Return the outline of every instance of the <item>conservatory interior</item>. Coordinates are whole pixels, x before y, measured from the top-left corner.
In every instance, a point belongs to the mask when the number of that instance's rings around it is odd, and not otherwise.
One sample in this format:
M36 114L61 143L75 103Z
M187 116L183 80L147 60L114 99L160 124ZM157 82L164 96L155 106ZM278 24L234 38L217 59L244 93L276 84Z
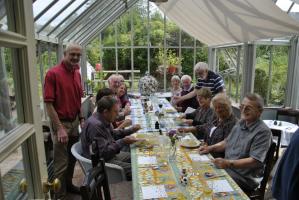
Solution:
M299 40L299 0L196 0L60 0L0 0L0 175L0 199L44 199L54 198L58 185L53 174L53 144L51 136L52 130L50 119L46 111L43 97L46 72L63 59L65 47L70 43L78 43L82 48L80 63L80 70L84 95L81 102L85 121L93 111L96 93L101 89L108 86L108 78L113 74L122 74L132 105L131 110L141 101L133 97L140 97L140 83L143 77L152 76L158 83L154 92L147 98L152 104L163 101L164 110L172 108L168 101L171 97L171 79L173 75L188 75L192 77L192 84L196 84L198 78L193 69L197 62L208 62L209 69L221 75L224 81L226 94L232 103L232 110L237 118L241 118L239 106L247 93L258 93L264 100L264 109L260 118L271 128L279 131L274 140L278 146L274 161L280 158L289 143L292 136L298 128L299 112ZM107 188L102 190L106 199L200 199L210 186L215 194L205 199L254 199L243 192L226 173L225 184L221 187L215 183L211 185L196 173L188 171L188 184L180 183L181 165L172 160L168 166L171 179L164 180L156 174L163 165L154 166L148 176L152 178L149 182L142 178L145 169L138 163L151 162L138 154L139 150L131 146L132 181L125 181L118 177L113 182L110 176L122 176L117 174L112 175L110 169L106 170L108 175L110 195L105 194ZM78 159L73 180L78 187L82 186L85 175L84 160ZM261 197L271 196L270 186L266 184ZM217 192L213 189L217 187L224 190L232 189L233 192ZM202 168L195 165L190 157L189 162L190 168ZM68 194L69 199L81 199L79 195ZM161 130L163 122L159 119L161 135L168 131ZM176 150L178 155L186 150L180 148ZM269 185L274 171L267 178ZM199 185L193 184L196 175ZM166 181L172 183L166 187ZM131 118L134 125L133 114Z

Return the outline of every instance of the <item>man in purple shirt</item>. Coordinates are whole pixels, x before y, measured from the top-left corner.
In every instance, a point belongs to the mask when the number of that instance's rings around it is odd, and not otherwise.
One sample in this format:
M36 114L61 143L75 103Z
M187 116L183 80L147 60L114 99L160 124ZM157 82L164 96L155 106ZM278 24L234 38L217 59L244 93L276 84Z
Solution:
M121 151L121 150L126 144L128 145L136 142L138 139L130 135L140 129L140 125L135 125L128 129L120 129L118 130L113 128L111 123L114 122L118 115L119 110L118 107L117 100L110 96L105 96L100 99L97 103L97 112L95 113L86 121L82 131L81 137L81 141L83 153L84 157L90 158L89 148L93 140L97 140L97 148L100 158L104 158L106 162L115 164L121 166L124 170L126 174L127 179L131 181L131 162L130 153Z

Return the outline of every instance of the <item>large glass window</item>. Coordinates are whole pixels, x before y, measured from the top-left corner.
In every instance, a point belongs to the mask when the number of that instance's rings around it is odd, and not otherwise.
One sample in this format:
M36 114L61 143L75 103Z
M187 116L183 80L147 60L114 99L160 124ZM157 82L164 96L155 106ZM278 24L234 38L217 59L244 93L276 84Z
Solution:
M104 70L114 70L115 74L117 69L126 79L131 81L131 74L119 70L131 70L131 48L133 48L134 83L138 82L139 78L149 71L159 82L160 91L164 90L164 77L166 77L166 89L170 88L170 79L173 74L182 75L182 72L193 76L193 67L195 61L207 61L207 48L203 48L202 42L197 41L197 46L194 46L194 38L187 34L183 31L171 21L167 19L165 28L164 26L164 15L154 3L149 3L149 14L148 11L148 1L141 0L128 12L120 17L117 21L109 26L101 32L101 41L97 38L92 41L88 46L89 51L93 47L93 52L88 51L88 61L94 66L97 59L94 52L100 52L97 54L102 56L102 66ZM166 55L165 59L166 67L166 76L164 76L164 48L166 49ZM103 55L100 51L94 49L98 47L103 49ZM164 47L164 32L166 35L166 46ZM148 27L148 13L149 15L149 30ZM180 45L180 33L182 37ZM132 30L131 21L134 25ZM133 42L131 39L133 31ZM117 40L115 44L115 36ZM107 74L106 78L111 74ZM117 28L115 33L115 26Z
M269 106L278 105L284 105L285 96L286 90L286 86L288 63L288 46L269 46L261 45L257 46L256 55L256 65L254 85L254 91L262 96L265 100L265 104Z

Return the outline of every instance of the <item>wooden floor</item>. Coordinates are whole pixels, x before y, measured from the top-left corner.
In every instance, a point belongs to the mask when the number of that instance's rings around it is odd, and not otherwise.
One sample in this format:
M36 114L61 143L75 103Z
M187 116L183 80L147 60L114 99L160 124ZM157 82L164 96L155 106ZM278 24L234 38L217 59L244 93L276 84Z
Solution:
M132 182L120 182L122 183L112 184L110 186L110 191L112 200L129 200L133 199L132 184ZM78 163L77 162L75 169L73 181L73 184L79 187L81 184L84 178L84 175ZM68 200L81 200L81 196L72 194L69 193L67 197L68 197Z

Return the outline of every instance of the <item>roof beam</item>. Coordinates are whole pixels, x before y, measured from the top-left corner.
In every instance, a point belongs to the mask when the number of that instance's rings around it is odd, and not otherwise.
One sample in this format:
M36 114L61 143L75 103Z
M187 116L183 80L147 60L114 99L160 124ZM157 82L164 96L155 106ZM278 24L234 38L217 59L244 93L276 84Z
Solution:
M101 0L98 0L96 1L82 13L80 15L80 17L79 17L74 20L67 26L61 31L57 34L57 38L58 36L59 40L63 40L65 38L71 33L75 30L79 23L80 25L84 20L92 15L98 9L99 5L101 5L106 0L99 1Z
M110 18L112 12L113 14L114 10L118 9L122 6L121 1L110 0L111 4L107 3L106 6L101 8L101 9L93 19L91 19L84 24L80 29L75 32L74 32L72 36L67 39L72 40L77 40L72 38L77 38L79 37L90 30L92 30L93 27L98 27L95 25L107 18ZM119 4L121 5L118 5Z
M117 11L113 16L109 16L111 17L109 18L113 20L107 20L100 23L95 27L99 27L98 28L93 30L86 35L85 35L77 40L76 41L85 45L90 41L94 39L97 35L109 25L113 22L126 11L132 7L138 0L130 0L127 4L119 13Z
M55 0L53 1L43 10L35 17L34 18L34 22L38 20L42 15L43 17L43 13L44 15L54 4L58 2L58 0Z
M37 32L38 35L42 30L43 30L55 19L73 3L76 1L74 0L72 0L68 3L57 12L56 12L54 16L47 21Z
M90 0L86 0L83 2L75 9L67 16L57 25L46 35L48 36L52 34L54 32L68 19L76 12L85 4Z

